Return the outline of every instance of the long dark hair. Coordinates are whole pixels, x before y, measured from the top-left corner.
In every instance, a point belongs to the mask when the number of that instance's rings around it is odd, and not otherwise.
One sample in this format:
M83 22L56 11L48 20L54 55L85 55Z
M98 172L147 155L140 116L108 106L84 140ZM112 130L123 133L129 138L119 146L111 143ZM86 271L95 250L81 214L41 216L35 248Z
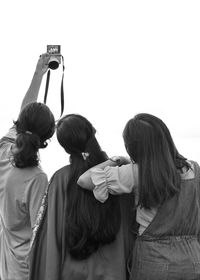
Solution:
M154 207L157 207L169 198L179 192L181 180L180 174L183 167L190 168L189 164L183 156L179 154L172 139L169 130L162 120L152 115L142 113L129 120L124 129L123 136L126 149L132 160L139 165L139 200L138 205L147 209Z
M65 224L66 247L72 257L78 260L88 258L93 253L98 250L99 246L110 243L115 240L118 231L120 226L120 209L118 197L112 196L103 204L97 201L94 197L92 192L84 189L77 185L77 181L81 174L91 167L104 161L107 159L106 153L102 151L95 136L95 130L91 123L84 117L76 114L69 114L62 118L57 125L57 138L60 144L70 156L71 165L70 166L70 174L68 182L66 184L67 205L66 214L66 226ZM85 155L81 155L84 151Z
M16 127L17 137L15 143L16 148L13 150L12 161L13 165L19 168L32 167L37 166L39 162L38 153L39 148L46 148L47 144L46 140L52 137L55 130L55 120L53 115L49 108L45 104L34 102L27 105L21 112L18 118L14 123Z

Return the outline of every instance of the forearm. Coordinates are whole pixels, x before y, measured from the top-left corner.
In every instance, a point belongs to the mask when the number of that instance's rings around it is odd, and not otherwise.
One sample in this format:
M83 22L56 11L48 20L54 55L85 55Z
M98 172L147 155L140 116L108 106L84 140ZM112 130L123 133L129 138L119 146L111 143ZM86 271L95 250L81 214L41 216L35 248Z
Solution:
M81 187L89 190L93 190L95 186L92 181L91 176L91 171L95 168L99 168L103 170L105 167L110 166L117 166L117 162L115 162L110 159L108 159L108 160L95 166L96 167L93 167L88 170L80 176L77 182Z
M50 56L47 54L41 54L38 61L36 67L31 83L23 99L21 106L21 110L27 105L30 103L35 102L37 101L41 84L43 76L46 72L48 68L48 63Z
M95 186L92 181L91 176L91 171L94 169L99 169L103 170L107 167L109 166L112 167L118 166L124 164L129 164L130 162L130 160L128 158L124 157L114 157L112 158L111 158L106 161L99 164L94 167L91 168L84 173L80 176L77 182L81 187L86 189L93 190Z
M23 99L21 106L21 110L23 110L24 107L30 103L35 102L37 101L38 97L39 91L41 84L43 76L44 75L40 72L36 71L35 72L32 79L31 83Z

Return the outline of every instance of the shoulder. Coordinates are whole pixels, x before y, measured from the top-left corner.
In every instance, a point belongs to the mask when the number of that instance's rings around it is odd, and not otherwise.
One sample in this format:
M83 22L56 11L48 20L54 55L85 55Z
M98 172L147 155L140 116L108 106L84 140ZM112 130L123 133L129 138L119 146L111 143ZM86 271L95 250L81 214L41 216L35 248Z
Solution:
M70 169L70 165L67 165L59 169L54 173L49 182L49 190L56 189L64 189L67 184L69 177Z
M16 138L17 133L16 131L16 127L14 126L12 126L6 134L6 135L1 138L0 141L0 145L2 146L3 144L10 143L14 143Z
M18 168L11 165L10 164L11 168L9 170L9 179L8 177L9 182L15 185L24 185L25 187L30 186L35 183L41 184L43 182L48 182L48 179L46 174L40 167L36 167Z
M70 165L65 165L67 166L64 166L56 171L55 172L51 178L51 180L49 181L63 179L69 176L70 169Z
M36 167L29 170L23 170L22 168L22 175L24 179L23 181L25 189L25 192L34 191L38 190L40 193L40 191L43 192L45 191L48 185L48 178L45 172L44 172L39 168Z
M9 160L11 153L11 151L13 143L10 142L0 141L0 159L3 160Z
M189 163L190 167L188 170L184 170L182 174L181 172L181 179L183 180L187 180L196 178L196 179L200 178L200 167L198 163L196 161L188 160L187 162Z
M191 168L194 174L194 177L196 177L200 178L200 168L199 164L195 161L189 161L189 162L191 166Z
M8 158L10 155L12 145L15 143L16 135L16 130L14 125L13 127L11 127L6 135L0 139L0 154L1 160L3 160L8 159Z
M37 178L47 178L47 174L44 172L40 166L35 166L37 167L33 167L19 168L15 167L13 168L13 172L18 173L18 175L22 177L23 180L24 178L24 181L29 181L33 180Z

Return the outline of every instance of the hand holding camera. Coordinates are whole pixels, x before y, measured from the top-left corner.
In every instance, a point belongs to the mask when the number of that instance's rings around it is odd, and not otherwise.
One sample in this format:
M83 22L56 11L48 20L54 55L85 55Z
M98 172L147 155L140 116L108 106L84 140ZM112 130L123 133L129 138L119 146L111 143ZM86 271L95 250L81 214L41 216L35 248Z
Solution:
M40 56L38 61L37 63L36 70L37 74L38 72L44 74L46 73L49 67L49 65L48 67L50 57L49 54L45 53L41 55Z
M61 46L59 45L47 45L47 52L41 55L40 55L36 68L36 72L40 72L43 74L45 74L49 68L50 69L54 70L56 69L60 66L58 65L61 64L61 60L62 56L60 52Z
M59 45L47 45L47 53L50 57L48 64L48 67L53 70L57 69L58 68L60 63L61 63L61 46Z

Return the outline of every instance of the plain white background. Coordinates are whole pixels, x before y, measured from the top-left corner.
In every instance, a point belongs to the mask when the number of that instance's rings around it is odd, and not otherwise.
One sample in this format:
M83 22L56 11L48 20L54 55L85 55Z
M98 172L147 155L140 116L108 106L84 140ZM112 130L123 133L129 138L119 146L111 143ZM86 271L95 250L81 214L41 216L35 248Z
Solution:
M65 90L65 113L78 113L83 115L91 121L98 131L97 136L103 149L111 156L121 154L126 154L121 134L127 121L137 113L144 112L154 114L162 119L169 128L179 152L188 158L200 161L200 113L199 108L200 78L200 2L191 0L145 1L112 0L30 1L21 0L17 1L3 1L1 5L0 20L1 35L0 53L1 99L0 122L0 135L4 135L17 117L22 99L31 81L39 55L45 52L47 44L60 44L66 67L64 84ZM58 145L55 136L50 143L48 148L41 153L42 164L45 171L51 176L55 170L68 162L68 157ZM60 83L62 73L61 68L52 72L49 91L48 104L58 119L60 109L59 105ZM46 77L44 77L40 92L40 100L42 101Z

